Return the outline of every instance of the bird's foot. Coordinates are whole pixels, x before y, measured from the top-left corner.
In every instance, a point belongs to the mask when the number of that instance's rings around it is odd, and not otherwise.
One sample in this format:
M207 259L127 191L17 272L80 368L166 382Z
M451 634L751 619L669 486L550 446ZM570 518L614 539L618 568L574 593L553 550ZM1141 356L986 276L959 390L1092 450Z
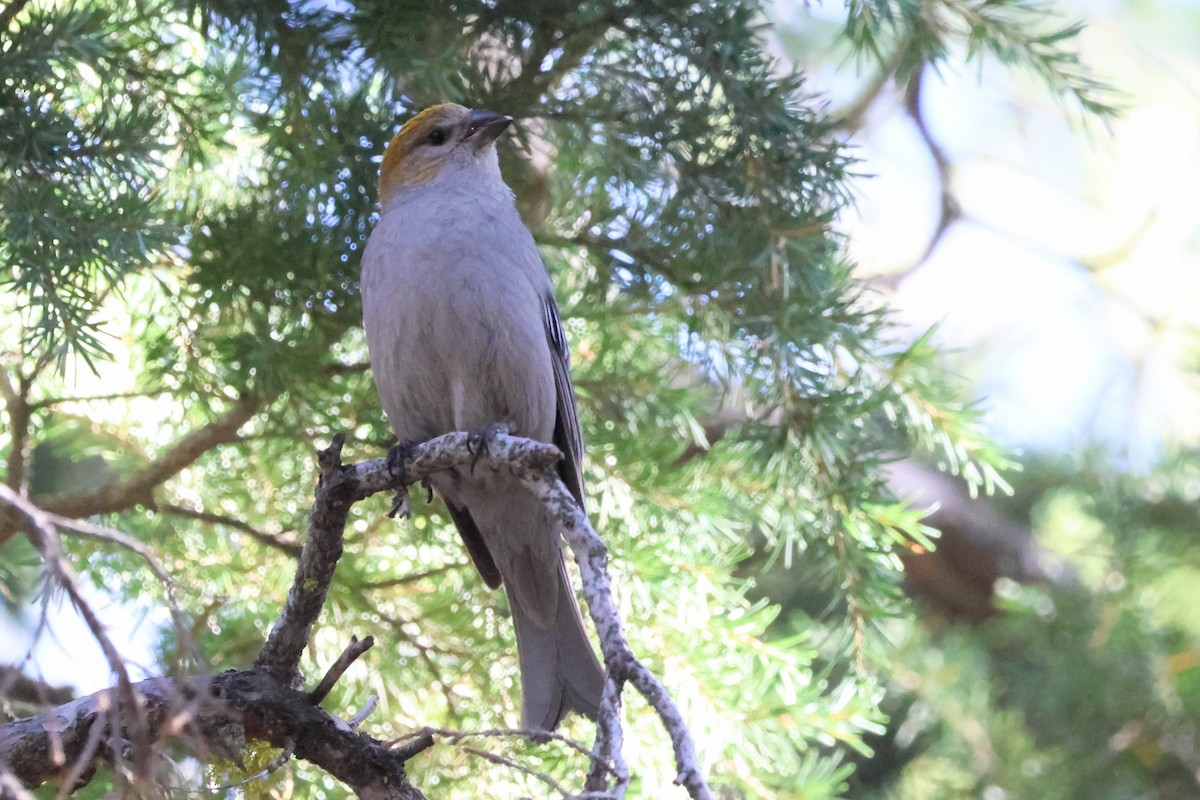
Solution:
M408 499L408 489L410 485L406 463L411 456L415 446L412 441L404 441L389 449L387 457L387 466L392 476L400 481L401 487L397 492L388 516L392 518L406 519L411 515Z
M408 499L408 488L406 487L397 491L390 509L387 516L394 519L408 519L411 515L411 510Z
M486 454L490 457L490 444L498 435L511 433L511 426L503 421L483 426L468 432L467 448L472 457L470 466L473 474L476 465L482 455Z
M412 441L403 441L388 449L386 464L393 478L397 478L407 486L413 482L408 479L408 472L406 463L413 455L416 448L416 443Z

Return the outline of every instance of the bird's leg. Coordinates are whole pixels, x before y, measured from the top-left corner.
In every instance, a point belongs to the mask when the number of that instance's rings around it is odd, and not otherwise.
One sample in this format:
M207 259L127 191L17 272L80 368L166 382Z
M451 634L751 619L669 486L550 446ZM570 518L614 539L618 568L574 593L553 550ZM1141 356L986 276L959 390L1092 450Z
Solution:
M472 456L471 465L472 474L480 457L485 454L490 455L489 445L497 435L511 433L512 427L507 422L496 422L473 430L468 433L467 446L469 452Z
M391 509L387 515L391 518L408 518L411 513L408 501L408 491L411 483L408 479L406 463L411 456L415 445L412 441L404 441L389 449L387 457L387 465L392 476L398 478L402 485L395 497Z

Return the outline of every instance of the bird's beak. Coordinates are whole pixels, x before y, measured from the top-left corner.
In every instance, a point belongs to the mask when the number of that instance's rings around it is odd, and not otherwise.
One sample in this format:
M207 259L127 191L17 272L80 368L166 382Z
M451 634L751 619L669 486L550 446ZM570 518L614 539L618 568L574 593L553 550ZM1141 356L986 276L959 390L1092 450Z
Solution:
M468 125L464 140L471 140L477 150L481 150L489 144L496 140L512 121L512 117L507 115L485 110L473 110L469 118Z

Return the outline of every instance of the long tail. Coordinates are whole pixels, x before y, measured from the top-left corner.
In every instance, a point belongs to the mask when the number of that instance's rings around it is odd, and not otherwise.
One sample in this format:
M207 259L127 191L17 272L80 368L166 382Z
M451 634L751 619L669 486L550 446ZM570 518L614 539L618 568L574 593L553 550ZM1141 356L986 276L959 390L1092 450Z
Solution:
M595 718L603 691L605 675L587 635L566 571L558 525L526 488L512 478L484 473L469 476L447 471L436 478L434 486L443 494L474 562L489 585L503 582L510 603L517 641L523 694L523 726L530 729L553 730L570 709Z
M557 611L553 626L544 628L523 609L515 592L508 591L517 640L522 686L522 718L524 728L554 730L568 711L574 710L595 720L603 690L605 676L583 627L583 622L572 592L564 563L560 564Z

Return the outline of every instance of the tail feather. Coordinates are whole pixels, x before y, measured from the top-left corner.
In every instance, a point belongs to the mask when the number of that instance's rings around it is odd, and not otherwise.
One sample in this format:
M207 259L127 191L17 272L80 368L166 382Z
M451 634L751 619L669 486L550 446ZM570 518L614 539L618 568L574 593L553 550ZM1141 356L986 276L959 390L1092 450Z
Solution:
M523 610L514 592L508 592L517 640L522 684L522 723L527 729L554 730L567 712L573 710L593 719L597 716L605 678L604 672L585 633L581 616L573 595L564 564L561 565L556 619L550 628L542 627Z
M501 578L509 600L515 627L522 686L524 727L552 731L571 709L595 718L606 678L587 635L568 577L562 551L559 527L542 504L524 487L509 478L483 473L468 480L456 472L445 472L436 477L433 484L443 496L475 562L488 582L497 577Z

